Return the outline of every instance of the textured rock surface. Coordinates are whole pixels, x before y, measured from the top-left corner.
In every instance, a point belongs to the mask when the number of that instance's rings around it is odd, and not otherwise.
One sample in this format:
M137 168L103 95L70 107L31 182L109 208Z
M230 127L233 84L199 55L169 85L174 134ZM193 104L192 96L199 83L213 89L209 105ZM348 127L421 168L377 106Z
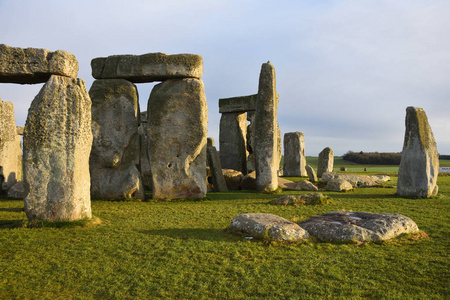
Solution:
M391 180L390 176L386 175L368 175L368 176L376 181L380 182L384 182L389 181Z
M255 117L255 113L256 112L252 111L251 112L247 112L247 120L249 123L247 126L247 133L246 137L247 145L247 152L248 154L247 159L247 172L249 173L255 171L255 167L254 146L254 142L255 130L254 125Z
M422 198L427 198L437 193L437 180L439 169L439 154L438 154L435 140L425 112L422 108L412 107L408 107L405 122L406 128L401 162L399 167L397 189L398 194L405 197Z
M295 184L293 189L295 190L302 191L317 191L318 189L318 187L309 181L307 180L303 180L296 183Z
M295 185L296 184L292 181L281 177L278 177L278 188L285 190L286 189L292 189Z
M333 191L338 192L352 190L353 188L352 184L347 181L343 179L338 178L334 178L329 180L326 186L326 190L329 191Z
M149 153L153 182L153 198L203 198L206 194L206 159L207 125L208 120L206 99L203 82L197 79L183 79L179 80L168 80L155 86L151 93L148 104L149 120L148 118Z
M219 99L219 113L228 113L237 112L242 113L250 111L254 111L256 108L257 95L253 93L253 95L228 98Z
M140 152L140 144L138 131L139 109L138 96L136 86L127 80L115 79L107 80L94 80L89 92L92 102L92 121L93 143L90 159L91 185L91 195L96 197L116 199L131 198L144 199L145 197L142 179L138 169Z
M244 190L257 190L256 181L256 171L254 171L246 175L242 178L241 185L241 189Z
M145 189L152 190L152 180L150 164L150 160L148 154L149 147L148 130L148 119L147 112L140 112L140 121L138 131L140 138L140 153L139 157L140 165L140 171L142 179L143 184Z
M313 168L309 165L305 165L307 166L305 168L310 182L314 183L318 181L318 179L316 173Z
M322 204L327 201L327 197L320 193L308 193L310 194L294 195L286 195L271 201L270 200L270 204L275 205L289 205L296 206L309 205Z
M327 183L332 179L342 179L348 182L354 187L376 187L381 185L376 181L375 177L365 175L347 174L341 174L329 172L324 172L326 173L323 173L320 181L323 183Z
M23 151L25 190L27 195L24 201L26 215L30 219L39 219L47 221L69 221L91 217L89 158L92 145L91 116L91 102L83 80L57 76L51 76L49 80L42 88L31 104L25 125Z
M42 83L47 81L51 75L58 75L76 78L78 71L78 62L74 55L66 51L59 50L52 52L45 49L31 48L24 48L10 47L4 44L0 44L0 82L7 83L14 83L25 84Z
M240 190L241 188L241 182L244 176L242 172L231 169L222 169L223 175L225 179L227 186L228 190Z
M137 83L159 81L163 81L168 79L191 78L201 78L203 73L203 61L201 55L191 54L183 54L169 55L162 53L149 53L141 55L115 55L107 57L94 58L91 62L92 72L92 76L97 79L126 79L132 82Z
M284 134L284 155L283 176L294 176L298 177L303 176L307 176L306 168L305 145L304 135L303 132L290 132Z
M277 115L278 97L276 91L276 81L275 70L272 64L270 62L262 64L259 80L257 104L255 114L255 143L254 147L255 161L255 166L257 177L257 182L258 190L264 190L273 191L278 188L278 179L277 172L279 168L279 162L280 158L278 153L279 149L278 145L279 141L277 119Z
M226 169L233 169L247 174L247 161L246 138L247 122L245 113L223 113L220 120L220 131L219 135L220 153L220 159L222 167Z
M12 102L8 102L0 100L0 165L2 172L0 175L4 175L4 180L3 185L0 185L0 189L7 190L15 184L22 179L23 172L22 163L22 159L21 138L17 133L14 112L14 107Z
M25 192L24 181L19 181L11 187L8 191L7 193L8 197L18 199L24 199L26 195Z
M331 172L333 171L334 159L334 154L332 149L328 147L325 147L319 154L318 158L318 162L317 175L319 178L323 176L321 175L326 172Z
M286 241L293 242L302 239L309 238L309 233L296 224L276 215L263 213L247 213L239 215L232 220L229 229L233 232L243 235L248 236L273 240Z
M378 240L386 240L394 238L403 233L414 233L420 231L414 221L407 217L399 214L381 213L355 212L337 211L315 216L298 224L308 231L310 235L314 236L322 240L332 241L353 240L361 241Z
M226 182L223 174L219 156L217 151L215 147L213 146L208 146L207 149L207 158L210 169L214 191L221 192L227 192L228 190ZM207 141L210 141L209 137ZM211 143L212 145L213 143L213 139Z

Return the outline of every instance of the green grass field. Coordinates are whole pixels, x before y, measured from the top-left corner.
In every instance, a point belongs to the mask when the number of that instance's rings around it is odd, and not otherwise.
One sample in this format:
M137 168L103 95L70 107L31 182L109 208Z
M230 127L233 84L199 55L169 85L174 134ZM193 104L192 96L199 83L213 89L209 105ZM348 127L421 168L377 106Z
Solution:
M450 299L448 250L450 246L450 176L438 177L440 195L431 199L407 199L396 196L394 188L365 188L346 193L323 192L332 198L332 204L301 207L271 206L267 202L280 196L247 191L224 193L208 193L207 198L200 200L125 202L92 200L93 214L103 222L99 225L53 227L38 223L28 228L21 200L0 199L0 299L325 299ZM252 212L272 213L294 221L302 221L314 215L337 210L398 213L411 217L429 237L404 236L388 242L350 243L336 243L322 242L312 239L292 244L251 240L229 234L225 229L233 217L241 213ZM397 178L393 177L389 186L395 186ZM303 192L283 192L283 194L294 194Z

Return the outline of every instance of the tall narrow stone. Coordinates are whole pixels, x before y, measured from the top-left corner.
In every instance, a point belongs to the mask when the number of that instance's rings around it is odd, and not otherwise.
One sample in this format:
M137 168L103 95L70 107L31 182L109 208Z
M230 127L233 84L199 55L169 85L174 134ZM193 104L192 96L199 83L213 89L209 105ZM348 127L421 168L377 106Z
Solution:
M20 180L22 180L23 169L22 166L22 158L21 139L17 132L16 128L13 103L0 100L0 165L2 172L0 175L4 177L4 181L2 185L0 185L0 190L7 190Z
M207 149L207 160L211 171L211 175L213 183L214 191L219 192L226 192L228 191L226 182L223 174L221 165L218 152L214 146L208 146ZM210 139L208 137L208 143Z
M138 132L140 136L140 157L139 155L140 163L140 170L144 187L144 188L148 190L152 190L152 178L151 173L150 162L148 152L149 147L148 140L149 142L148 135L148 115L146 111L140 113L140 123L138 128Z
M247 144L246 148L248 153L247 160L247 172L250 173L254 171L255 171L255 167L254 148L254 140L255 130L254 126L255 116L255 111L248 111L247 114L247 120L249 123L247 126L247 134L246 136Z
M29 110L24 132L24 174L26 198L24 200L25 213L29 219L39 219L47 221L71 221L91 217L89 156L92 145L91 116L91 102L83 80L53 75L40 91L33 101Z
M284 157L283 176L296 176L298 177L303 176L307 176L306 168L305 147L305 143L304 136L303 132L292 132L284 134Z
M168 198L203 198L206 194L206 153L207 131L207 105L203 82L198 79L184 79L180 80L167 80L155 86L151 93L148 104L149 121L148 125L149 141L149 153L153 184L153 198L163 199Z
M246 140L247 122L245 113L222 113L220 124L219 140L220 150L220 158L222 167L226 169L232 169L246 173L247 171L247 159Z
M319 178L323 176L321 175L326 172L331 172L333 171L334 161L334 154L333 150L329 147L325 147L319 154L318 158L318 162L317 175Z
M431 196L437 194L437 180L439 168L439 156L435 140L425 112L422 108L412 107L406 108L406 118L405 122L406 128L401 161L398 174L397 193L402 196L407 197L422 198L426 198Z
M95 80L89 92L92 102L92 121L93 145L90 158L91 188L92 196L104 198L118 199L131 198L144 199L145 197L141 174L138 169L140 153L140 143L138 131L139 109L138 96L136 86L127 80L119 79Z
M258 190L267 190L272 191L277 189L278 185L278 178L277 173L279 166L278 128L277 121L277 109L278 99L276 91L276 85L275 70L272 64L269 62L262 65L259 81L258 94L255 116L255 159L256 179Z

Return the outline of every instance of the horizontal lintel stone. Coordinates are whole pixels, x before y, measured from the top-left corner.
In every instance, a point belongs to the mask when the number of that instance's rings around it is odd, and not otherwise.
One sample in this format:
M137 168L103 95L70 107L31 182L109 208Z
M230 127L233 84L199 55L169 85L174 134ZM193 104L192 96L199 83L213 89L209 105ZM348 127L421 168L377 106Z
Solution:
M201 56L196 54L181 54L169 55L162 53L149 53L141 55L116 55L105 57L94 58L91 62L92 72L92 76L97 79L125 79L135 83L141 83L158 81L162 81L170 79L185 78L201 78L203 74L203 61Z
M253 95L228 98L219 99L219 112L222 113L245 112L251 111L255 111L256 107L257 98L257 94L253 94Z

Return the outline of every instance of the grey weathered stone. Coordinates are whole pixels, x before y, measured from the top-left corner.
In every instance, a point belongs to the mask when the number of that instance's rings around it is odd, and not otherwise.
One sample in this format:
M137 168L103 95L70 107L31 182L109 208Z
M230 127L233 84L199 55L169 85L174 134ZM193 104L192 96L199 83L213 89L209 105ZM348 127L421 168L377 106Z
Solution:
M255 111L256 108L257 94L252 94L254 95L236 97L219 99L219 113L243 113L251 111Z
M208 146L207 149L207 156L208 164L210 168L213 185L215 191L220 192L227 192L228 190L226 182L223 174L221 165L219 155L215 147L213 146ZM213 141L209 143L213 143ZM208 140L210 140L209 137Z
M368 175L368 176L376 181L380 182L384 182L389 181L391 180L390 176L386 175Z
M326 190L329 191L333 191L338 192L352 190L353 188L352 184L347 181L343 179L337 178L332 178L334 179L329 180L326 186Z
M220 120L219 145L220 143L220 158L222 167L226 169L233 169L246 174L247 172L247 161L246 138L247 123L245 113L223 113Z
M223 175L225 179L228 190L240 190L241 188L241 182L244 177L243 173L242 172L231 169L222 169Z
M214 139L210 137L208 137L207 140L207 147L212 147L216 146L214 144Z
M4 175L4 181L2 185L0 185L0 190L7 190L15 184L22 179L23 172L22 161L21 139L17 132L16 128L13 103L0 100L0 167L2 168L2 172L0 175Z
M365 175L349 174L341 174L330 172L326 172L322 174L322 176L320 182L325 183L329 182L332 179L342 179L348 182L354 187L376 187L381 185L376 181L375 177Z
M305 191L318 191L318 187L309 181L307 180L303 180L298 182L294 184L294 190Z
M26 48L10 47L4 44L0 44L0 82L7 83L14 83L25 84L42 83L47 81L51 75L58 75L76 78L78 71L78 62L74 55L66 51L60 50L52 52L45 49L31 48Z
M91 100L88 94L83 80L53 75L41 89L29 108L23 139L23 151L25 190L27 195L24 201L25 212L29 219L39 219L47 221L71 221L91 217L89 158L92 145L91 114Z
M254 172L249 173L242 178L241 185L241 189L244 190L257 190L256 181L256 171L252 171Z
M318 180L317 176L314 170L310 165L306 165L306 167L305 168L310 182L311 181L313 183L317 182Z
M149 141L149 153L153 182L153 198L204 198L207 190L206 183L206 160L207 126L208 117L206 99L203 82L197 79L177 79L164 81L153 88L148 103L149 121L148 125Z
M303 132L290 132L284 134L284 155L283 176L294 176L298 177L303 176L308 176L305 168L306 164L305 149L305 143L304 136Z
M136 85L126 80L120 79L94 80L89 92L92 102L92 121L93 143L90 159L91 185L91 196L96 197L115 199L133 198L143 200L145 196L142 178L138 169L140 153L140 145L138 129L139 111L139 103Z
M201 78L203 73L203 61L201 55L191 54L183 54L169 55L162 53L149 53L141 55L115 55L107 57L94 58L91 62L92 72L92 76L97 79L125 79L135 83L151 82L156 81L163 81L169 79L192 78Z
M286 178L278 177L278 188L285 190L288 189L292 189L295 184L293 181L285 179Z
M147 112L140 112L140 121L138 131L140 138L140 143L139 166L139 170L142 178L142 182L145 189L152 190L152 180L150 164L150 160L148 154L149 147L148 130L148 119Z
M254 148L254 131L255 133L254 122L255 113L254 111L250 111L248 112L247 113L247 120L249 123L247 126L247 133L246 137L247 145L246 147L248 155L247 158L247 172L249 173L255 171L255 167Z
M275 70L272 64L270 62L262 64L259 82L257 104L255 115L255 143L254 147L255 159L255 166L257 177L257 185L259 190L275 191L278 187L278 179L277 172L279 168L279 162L280 158L278 153L279 149L278 144L278 136L277 113L278 97L276 91L276 85Z
M334 155L333 151L330 147L326 147L319 153L318 160L317 176L320 178L324 172L331 172L333 171L334 159Z
M10 188L7 193L8 197L18 199L24 199L26 195L25 191L24 182L22 179L21 181L19 181Z
M388 240L394 238L403 233L414 233L419 231L417 225L409 218L400 214L380 213L356 212L335 211L313 217L298 224L308 231L310 235L314 236L322 240L333 241L355 240L359 241L380 240Z
M326 201L327 197L320 193L307 193L309 194L293 195L287 195L281 196L281 197L271 201L269 203L273 205L284 205L284 206L288 205L297 206L310 205L321 204Z
M244 214L241 214L233 218L229 227L230 231L239 234L264 239L293 242L302 239L309 238L309 233L296 224L276 215L263 213L248 213Z
M439 157L433 133L430 126L425 112L422 108L412 107L408 107L405 122L406 128L401 160L398 173L397 193L402 196L406 197L421 198L427 198L437 193L437 179L439 171Z

